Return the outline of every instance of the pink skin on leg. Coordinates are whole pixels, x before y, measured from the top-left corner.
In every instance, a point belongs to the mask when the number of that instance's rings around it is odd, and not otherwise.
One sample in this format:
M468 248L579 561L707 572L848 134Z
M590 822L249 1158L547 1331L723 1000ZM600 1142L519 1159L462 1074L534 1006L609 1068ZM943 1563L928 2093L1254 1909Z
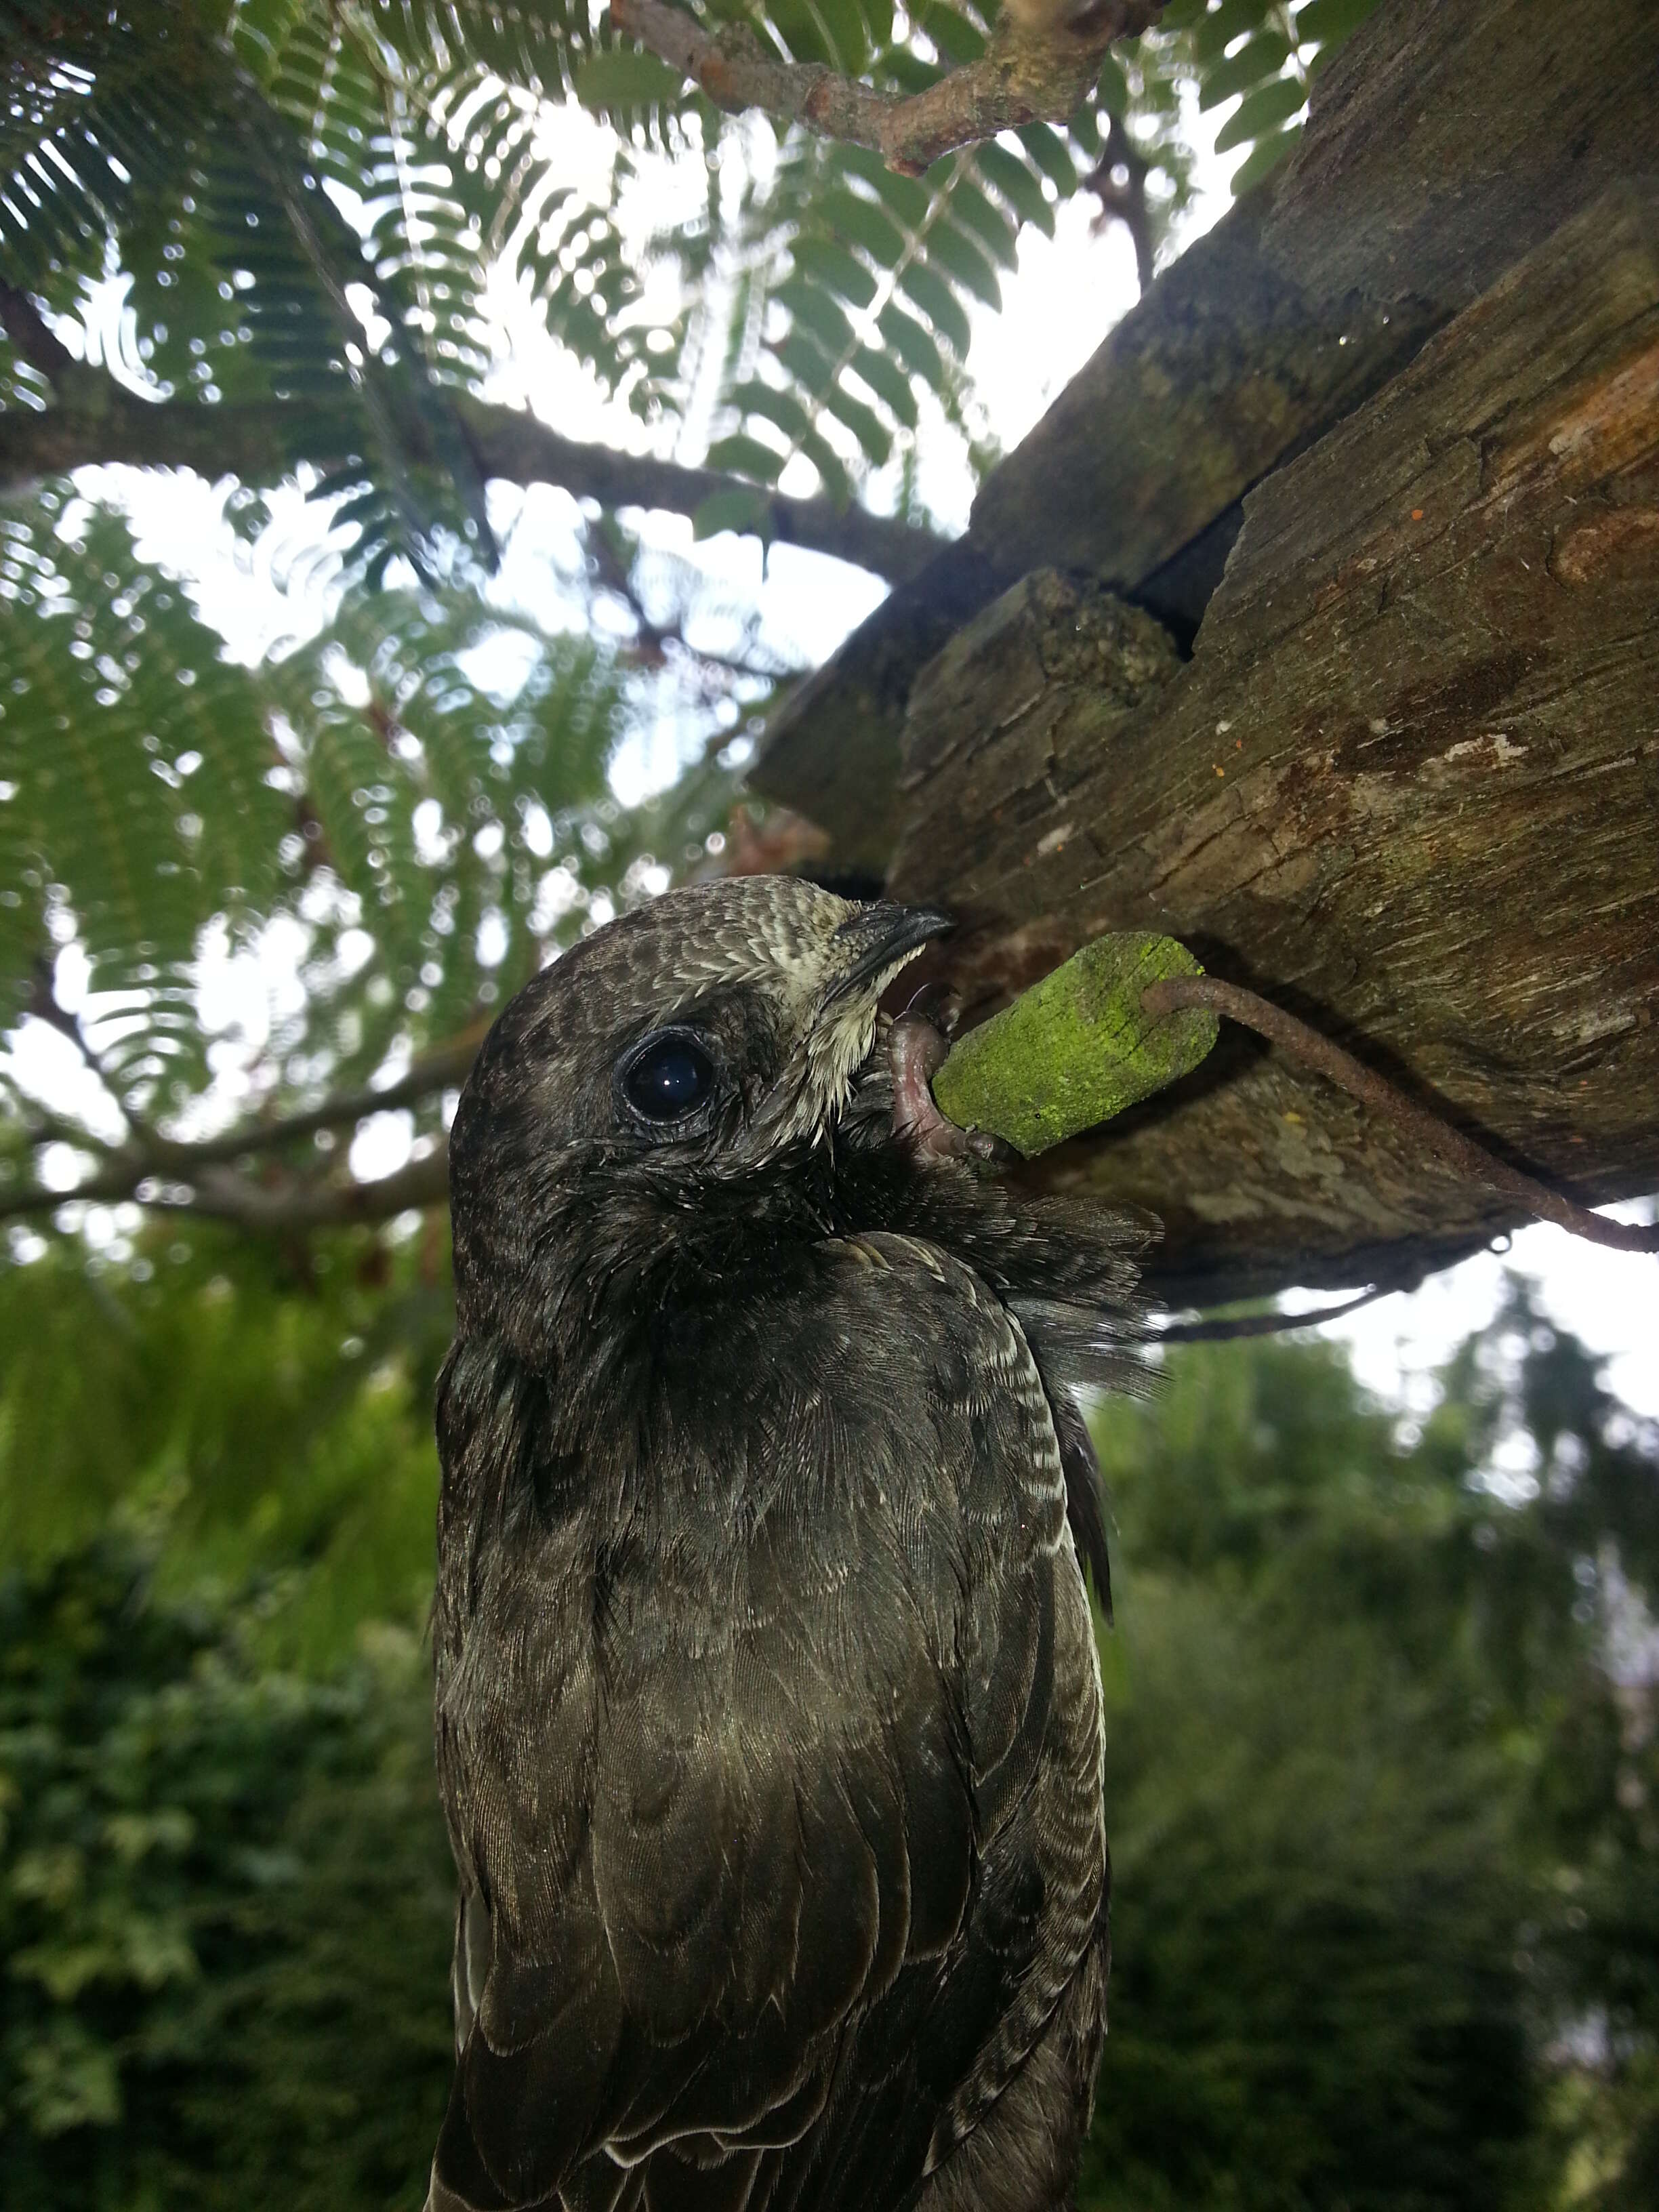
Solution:
M888 1051L894 1090L893 1127L895 1135L926 1157L992 1160L1001 1157L1006 1150L992 1134L961 1129L944 1116L933 1099L930 1085L950 1050L948 1039L924 1013L912 1009L893 1021L889 1033Z

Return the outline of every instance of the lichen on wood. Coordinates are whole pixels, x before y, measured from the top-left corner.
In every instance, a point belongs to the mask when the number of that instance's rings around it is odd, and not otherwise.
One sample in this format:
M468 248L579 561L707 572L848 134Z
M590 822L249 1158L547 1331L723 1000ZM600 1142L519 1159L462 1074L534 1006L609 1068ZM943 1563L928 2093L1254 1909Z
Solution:
M941 1110L960 1127L998 1135L1028 1158L1109 1120L1197 1066L1214 1044L1218 1025L1212 1013L1184 1009L1158 1018L1145 1012L1141 996L1149 985L1170 978L1200 975L1202 967L1185 948L1166 935L1121 931L1095 939L997 1015L959 1039L933 1079L933 1094Z

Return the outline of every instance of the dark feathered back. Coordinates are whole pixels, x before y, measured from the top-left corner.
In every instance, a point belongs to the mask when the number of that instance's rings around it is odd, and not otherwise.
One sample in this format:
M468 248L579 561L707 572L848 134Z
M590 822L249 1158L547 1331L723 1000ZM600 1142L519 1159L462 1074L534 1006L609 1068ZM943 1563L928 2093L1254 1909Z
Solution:
M896 1134L893 1079L875 1008L884 982L940 918L842 902L797 884L754 881L670 895L599 935L515 1000L482 1054L452 1134L459 1333L440 1386L440 1580L434 1623L439 1774L463 1893L454 1962L459 2070L433 2172L433 2212L1051 2212L1074 2178L1103 2020L1106 1882L1099 1670L1079 1559L1109 1603L1105 1523L1096 1461L1074 1394L1133 1375L1135 1223L1085 1205L1024 1199L997 1175ZM666 1037L684 1047L684 1111L629 1092L629 1071Z

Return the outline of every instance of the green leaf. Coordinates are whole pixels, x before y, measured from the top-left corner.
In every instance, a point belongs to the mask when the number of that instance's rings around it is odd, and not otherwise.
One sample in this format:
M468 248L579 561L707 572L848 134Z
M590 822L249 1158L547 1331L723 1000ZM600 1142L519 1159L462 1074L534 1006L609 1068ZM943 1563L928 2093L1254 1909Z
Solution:
M810 235L797 237L792 250L796 269L860 309L871 306L876 296L876 281L851 252L824 237Z
M961 14L940 0L933 0L933 4L923 4L918 10L915 20L948 63L957 66L978 59L985 52L985 34Z
M1334 46L1343 41L1374 12L1378 0L1309 0L1297 10L1293 21L1298 40L1316 40L1322 45Z
M833 64L844 77L859 77L868 68L872 52L867 21L860 0L811 0L811 7L830 34Z
M1267 18L1272 0L1223 0L1195 27L1191 49L1200 67L1208 68L1220 60L1227 46L1245 32L1259 28Z
M1018 229L990 199L965 179L958 182L951 193L946 210L946 222L953 222L972 234L999 266L1012 271L1018 264Z
M693 538L700 541L726 532L766 536L771 507L764 494L755 489L738 486L716 493L701 503L693 515Z
M996 272L979 245L947 219L936 225L928 240L928 261L944 270L955 281L994 309L1001 307L1000 289Z
M912 264L900 277L900 288L918 306L937 331L945 339L960 358L965 358L971 339L971 326L954 293L936 270L927 264Z
M941 63L923 60L913 49L907 46L891 50L884 58L884 73L901 94L915 94L927 90L938 82L945 72Z
M983 179L1006 202L1020 222L1031 223L1048 237L1054 235L1055 222L1054 208L1042 189L1041 182L1026 163L999 144L989 143L975 149L975 165Z
M1097 85L1097 97L1105 112L1115 118L1122 118L1128 111L1131 95L1128 82L1121 64L1110 51L1103 57Z
M799 386L810 393L817 393L830 380L836 363L813 336L800 324L793 324L771 349L774 357Z
M878 327L903 366L935 392L942 389L946 382L945 366L930 331L896 302L890 302L878 316Z
M1101 116L1093 106L1086 102L1075 109L1066 126L1068 139L1079 157L1079 166L1085 170L1093 167L1099 160L1104 149L1105 137L1101 127Z
M581 106L599 112L671 106L682 97L687 82L684 76L653 54L635 48L618 48L591 54L574 70L572 86Z
M705 465L717 471L750 477L764 484L775 484L785 456L745 434L733 434L714 442L706 455Z
M1200 84L1200 107L1206 111L1276 75L1291 56L1290 42L1278 31L1267 31L1253 37L1240 52L1204 74Z
M878 204L850 191L841 190L832 193L824 204L822 218L826 231L866 250L878 264L889 270L896 265L905 248L904 233Z
M800 441L800 450L818 471L825 495L843 507L851 503L852 486L844 465L839 456L820 433L810 432Z
M1062 136L1048 124L1024 126L1017 134L1036 168L1053 183L1060 198L1071 198L1078 187L1078 169Z
M866 26L868 50L873 54L890 44L892 37L894 17L894 0L862 0L862 10Z
M896 362L878 348L860 347L850 364L853 370L879 398L903 427L913 430L918 426L919 414L916 400L908 377Z
M811 0L769 0L766 17L781 38L789 58L799 64L817 63L845 74L857 71L863 63L863 22L855 8L820 7ZM846 41L845 52L833 33L839 27Z
M831 386L824 396L823 406L854 434L866 459L877 467L887 462L892 448L892 435L873 410L858 399L841 384Z
M933 196L922 183L890 171L879 155L866 149L849 148L841 150L840 157L846 168L873 188L880 202L896 222L906 233L915 232L927 217Z
M840 359L851 347L854 338L853 327L842 310L822 289L800 276L793 276L776 287L772 296L817 339L833 361Z
M731 395L732 404L747 415L757 415L774 423L792 441L805 433L811 424L806 411L793 393L751 379L735 389Z
M1218 153L1253 142L1300 112L1306 101L1306 88L1298 77L1279 78L1247 96L1218 135L1215 143Z
M122 1091L152 1095L200 1046L186 974L201 930L217 913L229 915L239 933L250 909L267 905L275 885L283 803L264 781L271 757L265 720L250 672L224 659L220 638L198 621L180 593L136 564L125 525L95 513L80 544L15 523L0 531L0 579L8 603L7 683L0 704L0 782L12 787L0 834L13 859L0 887L16 895L0 907L0 936L14 961L38 944L37 922L46 885L56 885L73 912L97 990L131 995L133 1025L106 1055L109 1072ZM21 978L15 969L2 979L13 1004Z
M51 940L46 917L45 875L15 781L8 776L11 795L0 798L0 1022L9 1026L24 1012L32 994L36 961L46 955ZM8 758L6 732L0 726L0 759Z

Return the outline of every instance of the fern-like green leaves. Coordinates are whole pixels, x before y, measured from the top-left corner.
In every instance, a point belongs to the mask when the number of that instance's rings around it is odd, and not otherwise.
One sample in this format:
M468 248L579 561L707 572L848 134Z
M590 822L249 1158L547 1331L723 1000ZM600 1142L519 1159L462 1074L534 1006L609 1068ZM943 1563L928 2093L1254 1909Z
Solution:
M653 241L653 252L677 264L692 307L673 343L660 337L650 404L684 408L710 389L706 368L712 356L725 370L714 385L710 465L766 486L817 487L843 501L855 496L867 475L910 448L927 393L951 408L971 341L974 310L998 308L1025 222L1052 233L1055 202L1076 191L1101 146L1089 109L1070 133L1047 125L947 158L920 180L893 174L876 154L791 131L775 142L764 123L732 122L689 96L681 109L697 131L706 160L684 168L694 204L685 222ZM920 90L982 52L992 16L965 1L918 8L896 40L890 9L834 0L807 7L775 0L755 26L781 59L824 64L893 94ZM1187 188L1185 155L1161 125L1159 100L1176 105L1161 50L1150 46L1127 67L1113 58L1103 74L1098 113L1135 108L1167 164L1154 220L1164 217ZM647 96L660 92L660 64L620 50L584 63L578 89L622 131L641 131ZM740 189L730 191L724 152L736 140Z
M732 125L652 56L613 43L598 5L436 5L416 0L216 0L163 7L152 1L109 10L15 6L22 94L0 127L0 252L9 275L66 311L116 240L147 360L162 381L210 397L363 389L367 467L382 492L356 514L369 562L402 515L410 550L435 513L409 478L411 452L453 471L475 528L487 530L463 441L428 387L476 388L491 362L482 291L493 258L520 265L554 332L596 376L648 419L714 410L717 450L730 465L769 486L800 456L842 496L915 433L919 380L942 393L967 350L974 303L995 307L1024 223L1051 228L1053 201L1076 190L1110 117L1127 118L1175 197L1186 179L1171 122L1180 80L1194 78L1205 108L1239 99L1221 143L1249 149L1240 183L1252 183L1292 144L1310 76L1374 0L1172 0L1162 30L1107 57L1095 97L1067 134L1043 125L945 162L921 183L890 176L876 156L789 132L769 155L752 123ZM890 92L920 89L984 49L990 0L928 0L901 24L881 0L775 0L748 21L782 58L823 64ZM561 180L546 103L572 94L616 125L623 146L579 187ZM678 155L685 213L668 223L629 219L637 159L654 150ZM642 275L653 265L670 271L687 307L657 319L641 313ZM896 342L884 319L893 305L926 332L926 344ZM760 386L787 392L794 406L787 427ZM750 158L726 161L735 133Z
M398 550L419 561L445 524L489 545L481 492L445 391L479 389L492 363L483 290L497 262L519 271L554 334L596 380L647 421L708 424L716 463L770 488L798 459L840 500L915 436L925 391L948 401L969 346L974 307L996 307L1025 222L1046 228L1099 148L1085 115L1073 137L1046 126L947 162L920 183L890 175L872 155L720 115L653 58L612 44L599 9L307 0L86 10L67 57L43 8L21 9L23 100L0 131L0 268L58 311L74 313L112 252L127 276L137 354L162 390L214 399L356 398L363 418L362 470L326 487L349 495L361 567L377 580ZM917 88L982 49L989 15L934 0L895 35L892 9L877 0L774 0L757 26L781 57L828 64L892 91ZM619 133L613 152L572 183L548 104L572 93ZM1144 105L1155 137L1164 63L1152 46L1140 63L1103 73L1100 112ZM665 307L647 311L647 277L656 271ZM1180 157L1165 146L1171 185L1182 185ZM669 191L644 171L671 162ZM445 501L432 463L459 495Z
M606 774L629 709L629 677L580 631L547 635L487 611L471 592L353 595L321 637L258 671L234 665L179 590L137 561L124 524L95 511L82 531L3 525L0 574L15 641L0 703L0 848L9 897L0 898L0 988L15 1016L57 937L71 926L90 962L103 1068L118 1094L148 1114L177 1109L210 1079L194 975L210 927L248 946L273 916L288 915L305 933L307 1000L275 1042L278 1080L301 1088L367 1079L399 1039L411 1048L463 1030L536 969L546 945L575 932L601 894L614 902L641 887L631 873L650 860L677 866L726 817L733 778L714 762L663 800L629 811L613 800Z
M1114 50L1069 125L1036 125L902 178L867 151L714 108L653 58L617 43L597 0L125 0L113 7L19 0L3 8L9 99L0 119L0 279L174 405L287 402L299 459L307 419L331 423L319 495L356 578L327 634L259 671L236 665L176 586L138 560L121 522L51 502L0 533L0 590L10 617L0 711L0 1015L15 1016L62 936L76 933L90 962L109 1079L130 1103L165 1113L208 1081L207 1047L193 997L204 931L246 945L282 914L304 934L306 1004L271 1039L285 1086L343 1079L472 1021L599 897L637 891L648 863L679 865L725 817L732 778L713 763L656 808L623 814L607 789L606 768L639 683L592 640L512 629L477 596L477 556L494 551L483 485L458 398L485 393L504 337L493 286L532 311L599 392L626 403L659 444L731 477L696 519L699 532L763 528L775 486L856 501L878 471L908 498L927 403L973 438L966 362L977 316L997 310L1027 225L1046 233L1121 128L1150 165L1153 240L1188 189L1182 102L1193 84L1248 187L1295 143L1311 77L1372 0L1173 0L1161 29ZM823 64L891 94L918 90L984 51L994 0L924 0L901 17L886 0L689 0L711 23L740 18L781 59ZM0 347L0 408L69 404L15 332Z
M92 965L93 988L124 1010L107 1058L111 1079L122 1091L154 1089L197 1036L189 974L200 930L215 912L240 917L268 908L276 884L279 802L262 780L269 753L250 677L222 659L219 638L201 623L179 592L135 564L124 528L108 516L96 518L78 546L9 522L3 527L3 583L14 618L0 714L0 819L23 912L37 923L47 897L65 902ZM15 1008L44 941L9 932L7 971L0 983Z
M17 96L0 125L0 267L53 307L72 313L112 252L128 274L138 354L163 387L214 398L355 397L363 416L361 469L327 488L349 493L360 566L377 580L398 550L419 562L447 528L489 550L489 528L468 443L444 394L482 387L495 349L483 291L497 263L519 272L554 335L597 380L647 421L705 428L714 463L762 486L818 484L844 500L915 438L927 391L951 408L978 309L996 309L1025 223L1052 229L1054 204L1079 189L1115 117L1152 161L1155 226L1186 191L1178 88L1192 80L1206 110L1231 103L1219 143L1247 149L1237 185L1254 183L1294 143L1312 73L1367 11L1371 0L1173 0L1162 29L1112 52L1069 131L1045 125L945 160L920 181L893 176L873 154L720 114L655 58L615 43L597 0L531 7L409 0L209 0L69 9L15 6ZM984 50L993 0L928 0L902 19L883 0L774 0L742 17L782 59L825 64L892 94L920 89ZM572 97L616 127L613 151L573 171L549 105ZM698 0L711 21L732 12L719 0Z
M1173 0L1162 19L1164 37L1172 37L1197 85L1200 110L1214 110L1236 99L1238 106L1222 122L1215 140L1218 152L1249 149L1231 179L1234 195L1243 195L1263 181L1292 150L1300 138L1310 85L1318 72L1376 6L1376 0Z

